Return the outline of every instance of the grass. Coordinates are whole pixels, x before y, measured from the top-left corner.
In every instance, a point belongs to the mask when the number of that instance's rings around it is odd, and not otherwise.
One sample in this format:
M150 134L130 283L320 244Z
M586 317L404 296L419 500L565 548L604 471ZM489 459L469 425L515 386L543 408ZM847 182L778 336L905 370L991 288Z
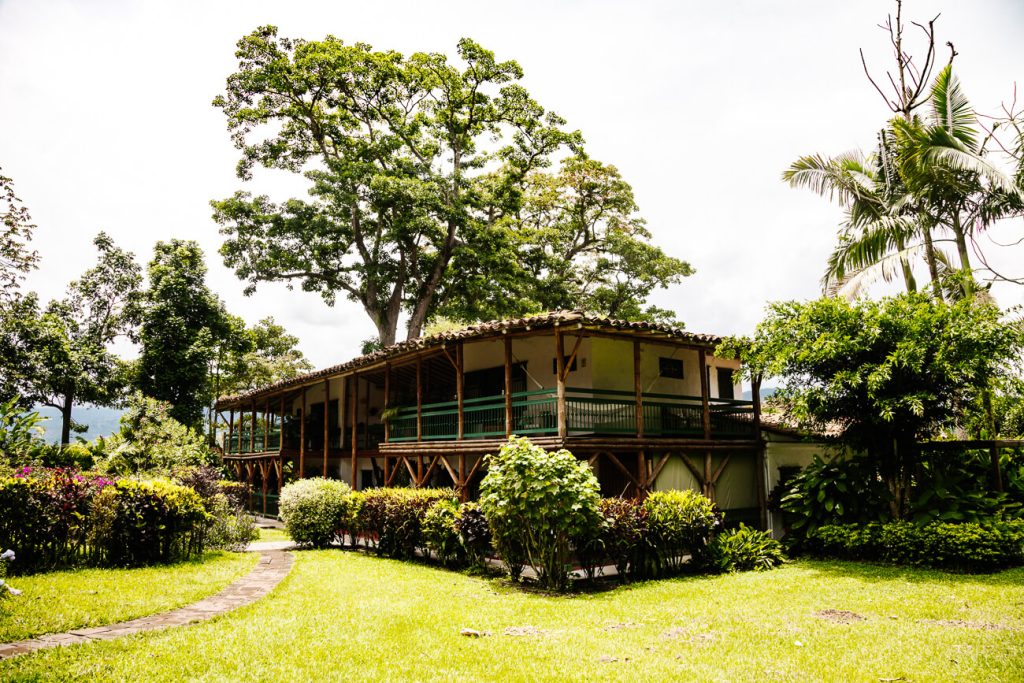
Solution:
M291 540L290 537L284 529L276 528L259 528L259 534L258 541L287 541Z
M9 582L24 593L0 602L0 642L10 642L49 633L60 633L71 629L104 625L173 609L202 599L217 592L252 569L257 559L255 554L215 552L196 560L171 565L134 569L85 569L12 577Z
M912 681L1020 681L1024 675L1024 569L987 576L967 576L843 563L797 562L774 572L686 578L636 584L614 590L563 597L523 591L502 580L466 576L422 565L379 559L359 553L329 550L297 552L293 571L271 596L207 623L105 643L54 649L0 662L0 680L253 681L300 680L481 680ZM487 633L479 638L460 636L462 627Z

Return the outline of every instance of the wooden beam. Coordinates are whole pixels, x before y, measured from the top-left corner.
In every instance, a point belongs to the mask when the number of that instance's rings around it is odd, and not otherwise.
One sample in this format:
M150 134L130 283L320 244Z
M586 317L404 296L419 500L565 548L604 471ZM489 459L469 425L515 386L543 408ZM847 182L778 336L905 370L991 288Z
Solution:
M468 485L469 481L466 477L466 453L459 453L459 483L460 499L464 502L468 500Z
M423 389L422 366L422 358L417 356L415 367L416 367L416 441L421 443L423 434L422 422Z
M702 491L704 487L704 477L703 475L690 460L686 453L680 453L681 457L684 464L701 487Z
M560 328L556 327L554 332L556 361L556 385L557 407L557 433L560 438L565 438L567 435L567 420L566 403L565 368L564 345L562 333Z
M505 398L504 405L505 435L507 439L512 435L512 343L511 337L505 336L503 341L504 343L504 384Z
M566 358L564 366L564 379L567 380L568 376L571 371L572 365L576 358L583 339L582 335L577 334L575 338L576 340L570 355Z
M232 408L229 412L229 417L228 436L226 448L223 450L228 454L232 453L232 443L234 432L234 409Z
M728 464L731 458L732 453L726 453L718 467L715 470L710 480L712 485L716 484L719 478Z
M700 377L701 396L702 406L702 421L704 437L707 441L711 439L710 400L710 394L708 372L708 368L706 360L706 351L703 349L698 349L698 362Z
M410 477L415 484L417 480L417 476L416 471L406 457L402 455L401 460L405 465L410 475Z
M264 435L263 452L265 453L269 451L269 428L270 422L269 417L270 413L269 404L269 398L264 405Z
M421 479L421 486L427 482L435 468L436 467L441 456L439 455L434 455L429 464Z
M458 473L455 470L451 465L446 456L440 456L441 460L440 461L452 479L454 484L458 486L460 481Z
M330 379L326 379L324 383L324 389L325 393L324 400L323 418L324 422L323 431L323 460L322 475L325 480L328 476L329 445L330 435L330 413L329 409L330 399Z
M633 367L634 381L635 403L635 426L638 437L644 437L644 431L643 389L641 375L641 346L639 340L633 340Z
M609 451L604 453L617 468L637 487L639 487L640 483L636 477L623 464L613 452Z
M472 467L469 472L465 478L465 486L468 487L473 477L476 473L480 466L484 460L483 456L479 456L474 463Z
M387 411L390 405L391 363L386 363L384 371L384 396L383 403L384 415L387 416ZM389 438L390 424L388 419L383 419L384 433L384 443L389 443Z
M284 432L285 400L283 394L280 399L278 428L279 434L279 444L278 453L282 453L284 449Z
M990 448L990 460L992 471L994 491L999 492L1003 492L1004 490L1003 480L1001 471L999 447L994 444Z
M672 454L671 452L666 452L654 467L648 478L648 488L652 488L655 483L662 470L670 459Z
M456 369L457 414L457 440L464 440L464 346L460 340L456 348Z
M255 442L256 420L256 405L254 402L251 406L250 415L250 428L249 451L250 453L255 452Z
M352 401L350 410L351 424L351 486L352 490L358 490L358 434L357 425L358 413L357 408L359 396L358 374L352 374L349 379L352 385Z
M302 400L300 412L300 437L299 460L299 469L298 478L303 479L305 475L305 448L306 442L305 433L307 402L307 390L303 386L302 395Z
M713 491L714 480L712 473L712 455L711 451L704 451L704 474L703 479L704 489L704 495L713 501L714 500Z

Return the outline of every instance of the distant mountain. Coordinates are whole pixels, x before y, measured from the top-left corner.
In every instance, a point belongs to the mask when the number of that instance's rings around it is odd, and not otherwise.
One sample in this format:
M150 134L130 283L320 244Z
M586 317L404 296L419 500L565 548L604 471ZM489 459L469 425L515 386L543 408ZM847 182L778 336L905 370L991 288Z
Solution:
M771 396L778 391L778 387L761 387L760 394L762 400L766 398ZM752 400L752 391L747 390L743 392L742 397L745 400Z
M99 436L107 436L119 430L120 417L125 411L121 409L101 407L89 405L74 406L73 417L77 423L88 425L88 431L77 435L87 440L91 440ZM56 442L60 440L61 424L60 412L53 408L45 406L36 406L35 411L47 419L40 424L45 430L45 440L49 442ZM71 434L73 442L75 434Z

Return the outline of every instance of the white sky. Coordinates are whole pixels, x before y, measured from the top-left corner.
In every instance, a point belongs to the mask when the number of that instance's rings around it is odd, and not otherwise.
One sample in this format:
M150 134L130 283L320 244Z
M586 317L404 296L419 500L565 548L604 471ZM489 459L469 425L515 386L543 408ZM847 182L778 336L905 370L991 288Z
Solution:
M26 285L49 299L95 260L91 240L101 228L147 263L155 241L175 237L198 240L206 252L212 289L250 323L270 314L301 339L301 348L319 368L348 359L375 330L360 308L346 301L329 309L318 296L265 283L252 298L216 254L221 241L208 204L244 186L233 172L238 156L229 139L222 113L209 104L235 66L234 43L260 24L278 25L282 36L318 39L330 32L348 42L365 41L380 49L454 53L458 37L471 36L502 59L517 59L525 70L524 85L542 105L561 114L585 135L590 156L618 166L633 188L658 245L695 266L697 274L653 301L677 311L689 330L722 334L751 333L768 300L816 297L826 257L834 243L839 210L810 192L790 189L778 177L799 154L869 148L889 113L862 73L857 49L864 46L871 64L889 66L886 37L875 27L895 5L888 1L736 0L729 2L383 2L121 2L0 0L0 163L38 223L35 244L44 261ZM957 71L976 109L989 114L1012 95L1014 79L1024 79L1024 3L1019 0L907 0L907 17L924 20L940 12L939 39L957 44ZM285 171L263 172L249 188L282 199L301 191ZM1023 246L996 259L1017 275L1024 274ZM996 289L1003 306L1024 302L1024 287ZM1004 242L1024 236L1024 222L1019 220L994 232Z

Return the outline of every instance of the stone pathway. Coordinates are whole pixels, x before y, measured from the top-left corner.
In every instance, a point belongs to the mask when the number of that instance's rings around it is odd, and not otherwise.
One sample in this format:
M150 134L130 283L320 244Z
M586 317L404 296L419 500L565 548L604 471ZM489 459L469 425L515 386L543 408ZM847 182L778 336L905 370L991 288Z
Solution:
M216 594L200 601L174 610L127 621L97 627L77 629L65 633L45 635L37 638L9 643L0 644L0 659L33 652L44 648L97 641L111 640L132 634L188 624L207 620L258 600L270 592L289 573L293 560L292 555L280 549L252 548L261 554L256 566L251 572Z

